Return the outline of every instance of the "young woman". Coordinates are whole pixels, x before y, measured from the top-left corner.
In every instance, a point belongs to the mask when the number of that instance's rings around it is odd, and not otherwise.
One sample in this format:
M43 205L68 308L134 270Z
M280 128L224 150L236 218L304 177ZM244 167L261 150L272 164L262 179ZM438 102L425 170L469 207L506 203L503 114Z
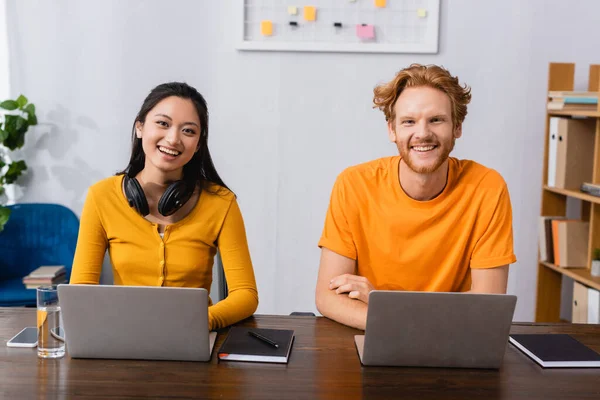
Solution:
M145 100L135 120L132 135L133 145L129 165L125 170L90 187L81 217L80 229L70 282L76 284L98 284L105 252L108 247L113 269L114 280L117 285L199 287L209 290L211 285L213 260L218 248L222 259L229 292L227 299L209 307L209 327L213 330L235 323L253 314L258 304L258 295L242 217L235 196L222 181L213 164L208 147L208 112L205 100L197 90L184 83L165 83L154 88Z

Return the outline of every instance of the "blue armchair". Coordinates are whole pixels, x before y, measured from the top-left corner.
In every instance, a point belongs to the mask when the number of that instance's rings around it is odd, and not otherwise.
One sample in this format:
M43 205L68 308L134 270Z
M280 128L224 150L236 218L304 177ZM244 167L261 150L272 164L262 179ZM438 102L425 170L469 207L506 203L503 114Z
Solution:
M50 204L32 203L8 206L11 210L10 218L4 229L0 234L0 306L36 306L36 291L32 289L26 289L22 282L22 278L41 265L64 265L67 271L67 279L69 279L76 246L79 227L79 218L69 209L59 204Z

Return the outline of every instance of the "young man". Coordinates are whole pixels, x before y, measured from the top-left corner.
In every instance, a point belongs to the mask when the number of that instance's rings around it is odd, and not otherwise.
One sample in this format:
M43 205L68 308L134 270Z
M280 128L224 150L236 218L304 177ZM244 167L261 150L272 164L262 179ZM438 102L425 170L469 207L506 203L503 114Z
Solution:
M506 293L509 263L514 263L511 204L506 184L498 172L471 161L448 157L460 135L471 97L470 88L460 86L458 79L441 67L414 64L399 72L391 82L374 88L374 104L386 115L389 139L397 145L400 155L376 160L349 168L340 174L334 186L322 236L319 242L322 251L316 291L316 306L324 316L356 328L365 329L368 299L371 290L394 290L491 293Z

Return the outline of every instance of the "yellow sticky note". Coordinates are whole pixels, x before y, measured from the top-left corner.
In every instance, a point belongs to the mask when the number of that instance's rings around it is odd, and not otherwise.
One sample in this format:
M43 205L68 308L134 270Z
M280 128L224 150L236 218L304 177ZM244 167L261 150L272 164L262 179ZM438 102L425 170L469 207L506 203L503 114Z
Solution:
M417 12L418 17L423 18L425 18L427 15L427 11L428 10L420 8L422 9L418 9Z
M297 13L298 11L296 6L288 6L288 14L291 15L297 15Z
M271 36L273 30L272 21L268 20L265 20L261 21L261 34L264 36Z
M374 0L375 4L375 7L382 8L386 7L386 0Z
M312 6L305 6L304 9L304 20L309 21L315 21L316 19L316 7Z

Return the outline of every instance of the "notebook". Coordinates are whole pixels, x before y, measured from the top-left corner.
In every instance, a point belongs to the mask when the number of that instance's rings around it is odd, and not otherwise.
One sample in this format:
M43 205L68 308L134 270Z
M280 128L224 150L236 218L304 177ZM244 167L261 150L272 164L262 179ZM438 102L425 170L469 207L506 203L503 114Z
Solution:
M236 361L265 362L270 363L287 363L288 361L294 339L294 330L265 329L238 327L232 327L218 353L219 360ZM250 332L255 333L262 337L278 345L278 347L252 335Z
M30 278L53 278L57 276L66 272L64 265L57 265L55 266L41 266L31 272L28 276Z
M591 349L569 335L565 334L515 334L509 336L509 341L516 347L544 368L587 367L600 367L600 354Z

